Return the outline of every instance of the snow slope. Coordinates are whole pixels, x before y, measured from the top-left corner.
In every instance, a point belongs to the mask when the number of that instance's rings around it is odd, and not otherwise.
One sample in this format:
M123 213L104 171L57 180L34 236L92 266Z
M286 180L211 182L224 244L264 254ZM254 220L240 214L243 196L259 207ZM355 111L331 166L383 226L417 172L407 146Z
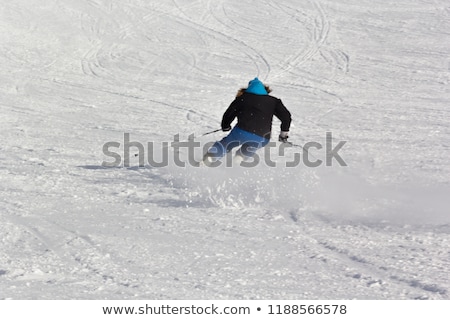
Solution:
M0 299L450 299L450 160L450 7L447 0L353 1L300 0L254 1L111 0L1 1L0 12L0 102L2 143L0 147ZM347 141L340 154L349 166L294 167L216 168L139 167L134 156L129 167L102 168L104 143L115 141L122 143L126 132L134 142L170 142L177 133L183 141L193 132L197 136L220 127L220 118L237 90L256 75L270 85L294 115L290 141L301 144L311 141L324 143L326 132L332 132L335 142ZM203 144L223 137L221 132L197 139ZM324 159L324 149L313 153L316 158ZM286 149L287 158L301 149ZM279 122L274 121L274 136L278 133Z

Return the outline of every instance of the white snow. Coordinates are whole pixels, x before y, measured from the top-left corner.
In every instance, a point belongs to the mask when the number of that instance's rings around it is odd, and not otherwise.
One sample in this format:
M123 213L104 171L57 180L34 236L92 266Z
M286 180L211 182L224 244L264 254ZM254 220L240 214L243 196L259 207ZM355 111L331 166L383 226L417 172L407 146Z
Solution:
M0 18L0 133L0 299L450 299L450 279L450 6L447 0L356 1L298 0L259 1L105 0L1 1ZM294 115L290 138L293 143L325 142L325 132L333 132L334 142L347 141L340 154L349 165L312 168L301 165L291 168L260 166L253 168L140 167L134 156L130 167L102 168L104 144L114 140L123 144L124 133L129 133L132 141L161 143L170 142L177 133L184 142L192 132L199 136L220 127L221 116L238 89L256 76L268 83ZM223 136L221 132L196 139L203 145ZM324 159L324 149L313 152L316 158ZM286 159L301 149L286 149ZM274 122L274 136L278 136L279 122Z

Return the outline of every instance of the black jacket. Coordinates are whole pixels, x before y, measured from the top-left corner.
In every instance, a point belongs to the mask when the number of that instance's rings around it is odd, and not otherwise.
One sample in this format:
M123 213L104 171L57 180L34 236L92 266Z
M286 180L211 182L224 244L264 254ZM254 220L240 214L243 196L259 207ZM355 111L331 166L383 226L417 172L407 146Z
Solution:
M267 95L258 95L250 93L245 93L235 99L224 113L222 121L222 129L229 128L234 120L237 116L238 120L237 127L260 136L270 139L272 125L272 121L274 114L281 122L281 131L289 131L291 120L291 115L280 99Z

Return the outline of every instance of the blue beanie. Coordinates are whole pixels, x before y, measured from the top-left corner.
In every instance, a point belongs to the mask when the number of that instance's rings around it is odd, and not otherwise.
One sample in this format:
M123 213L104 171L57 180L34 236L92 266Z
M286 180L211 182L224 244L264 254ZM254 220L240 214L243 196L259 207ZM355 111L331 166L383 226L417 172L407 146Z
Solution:
M246 92L258 95L266 95L268 94L263 83L257 78L255 78L249 82L248 89L247 87Z

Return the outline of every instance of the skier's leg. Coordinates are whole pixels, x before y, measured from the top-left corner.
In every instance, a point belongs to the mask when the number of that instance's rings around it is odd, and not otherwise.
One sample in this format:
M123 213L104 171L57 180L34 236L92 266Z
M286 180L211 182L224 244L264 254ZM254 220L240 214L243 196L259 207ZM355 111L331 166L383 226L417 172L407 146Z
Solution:
M227 153L237 146L241 143L236 139L236 133L234 129L225 137L221 140L216 142L212 145L204 156L202 160L207 166L223 157Z
M238 151L237 149L236 156L242 157L243 159L247 159L253 156L255 153L260 147L260 143L256 142L245 142L239 149Z
M237 151L235 156L234 163L239 164L243 161L245 161L250 158L253 157L257 150L263 147L268 144L269 140L261 137L261 138L256 141L247 141L242 144L241 148Z

